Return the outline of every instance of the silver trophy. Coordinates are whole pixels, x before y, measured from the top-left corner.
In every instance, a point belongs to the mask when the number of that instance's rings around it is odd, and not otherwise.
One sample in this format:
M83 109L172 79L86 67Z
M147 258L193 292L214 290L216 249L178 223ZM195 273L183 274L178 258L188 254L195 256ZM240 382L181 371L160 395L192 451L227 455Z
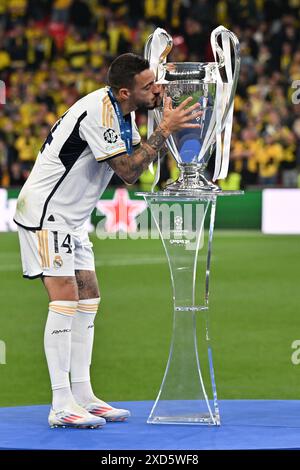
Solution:
M216 192L220 191L219 187L207 178L206 171L209 160L215 153L215 167L212 180L223 179L227 176L228 170L234 99L240 67L240 51L238 38L232 32L220 25L211 33L211 44L216 62L201 63L197 62L169 63L165 60L172 47L172 37L164 30L159 28L148 38L145 48L145 57L150 61L150 66L155 73L157 83L165 84L165 95L172 98L173 107L177 107L180 103L188 97L193 97L191 104L199 102L203 114L193 122L200 124L200 128L191 129L184 129L172 134L167 140L167 146L175 159L180 170L180 175L177 181L167 186L164 192L172 194L178 193L182 195L201 192ZM162 119L163 106L149 113L148 120L148 130L150 134Z

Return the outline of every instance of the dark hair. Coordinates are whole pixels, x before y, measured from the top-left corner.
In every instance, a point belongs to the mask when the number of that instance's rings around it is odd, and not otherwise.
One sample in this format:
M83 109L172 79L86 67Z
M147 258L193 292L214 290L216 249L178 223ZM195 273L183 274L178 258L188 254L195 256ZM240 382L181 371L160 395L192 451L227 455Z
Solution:
M149 68L149 61L145 59L141 56L131 53L126 53L117 57L112 63L109 68L108 73L108 83L113 89L117 91L123 87L130 89L134 86L134 76Z

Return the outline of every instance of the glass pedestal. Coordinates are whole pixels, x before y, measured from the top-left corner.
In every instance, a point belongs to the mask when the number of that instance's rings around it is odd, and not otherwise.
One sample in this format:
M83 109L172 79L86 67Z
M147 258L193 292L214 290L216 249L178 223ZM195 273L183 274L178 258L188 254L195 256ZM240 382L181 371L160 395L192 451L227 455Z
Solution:
M209 284L216 205L218 197L242 194L241 191L222 191L215 193L205 193L187 196L168 195L163 192L151 193L136 193L145 198L160 235L168 260L173 291L173 330L169 356L159 392L147 422L153 424L220 425L220 420L209 327ZM208 237L204 233L204 221L209 216L209 226Z

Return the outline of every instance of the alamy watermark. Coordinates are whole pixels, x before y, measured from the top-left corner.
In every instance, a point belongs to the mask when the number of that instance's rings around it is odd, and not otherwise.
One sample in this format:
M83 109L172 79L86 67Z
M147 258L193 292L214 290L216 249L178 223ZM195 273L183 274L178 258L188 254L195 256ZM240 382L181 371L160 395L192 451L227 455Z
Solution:
M6 345L4 341L2 340L0 340L0 366L2 363L2 365L6 364Z
M295 105L300 103L300 80L294 80L291 85L292 88L295 89L291 97L292 103L295 104Z
M161 235L164 240L168 240L171 245L183 246L188 250L194 250L203 246L204 242L204 221L206 210L205 204L155 203L151 205L151 211L145 210L135 217L135 230L124 230L126 220L129 227L132 226L128 221L128 211L127 207L120 207L118 211L113 212L110 217L109 227L114 227L113 231L108 229L107 219L103 219L98 222L96 226L96 234L99 239L125 239L129 238L134 240L141 239L158 239ZM123 229L119 231L120 225ZM101 215L98 211L96 215ZM122 220L122 224L118 223Z
M291 356L291 360L292 364L297 365L299 365L300 363L300 340L294 340L291 345L291 348L295 350L294 351Z
M4 81L0 80L0 105L2 104L6 104L6 86Z

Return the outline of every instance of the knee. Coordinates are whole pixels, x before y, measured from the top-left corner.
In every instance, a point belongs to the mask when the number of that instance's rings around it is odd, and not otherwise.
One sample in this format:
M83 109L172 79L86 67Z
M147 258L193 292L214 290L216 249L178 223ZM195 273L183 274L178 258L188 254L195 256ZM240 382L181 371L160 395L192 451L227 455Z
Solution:
M46 288L48 292L50 302L51 301L58 300L75 301L79 301L78 289L75 277L44 277L43 281Z
M76 278L79 296L79 300L90 299L100 298L100 293L97 279L96 275L94 271L89 271L79 270L75 272Z

